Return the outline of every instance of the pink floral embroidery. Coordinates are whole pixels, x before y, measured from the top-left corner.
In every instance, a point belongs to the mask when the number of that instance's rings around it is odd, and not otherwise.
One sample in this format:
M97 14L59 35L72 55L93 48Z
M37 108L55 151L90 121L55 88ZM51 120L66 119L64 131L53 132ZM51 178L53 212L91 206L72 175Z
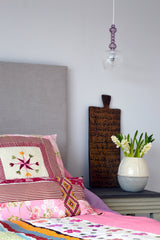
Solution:
M15 172L18 174L21 174L21 169L23 169L23 167L26 171L26 177L30 177L32 176L30 172L29 171L29 170L33 170L38 173L39 171L39 169L35 168L37 169L32 169L34 168L30 167L34 165L38 167L39 166L39 162L31 163L31 158L35 157L34 156L30 154L29 153L29 157L27 159L24 155L24 152L23 151L18 153L23 156L22 157L22 158L17 157L13 155L12 158L13 159L15 159L19 161L20 162L13 163L12 161L10 164L11 168L12 167L15 165L19 165L19 170Z

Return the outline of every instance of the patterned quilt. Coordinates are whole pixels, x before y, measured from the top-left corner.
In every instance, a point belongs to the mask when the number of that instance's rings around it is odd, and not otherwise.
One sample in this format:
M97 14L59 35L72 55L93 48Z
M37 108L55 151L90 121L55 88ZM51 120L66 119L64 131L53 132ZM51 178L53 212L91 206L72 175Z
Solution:
M142 231L137 231L129 229L118 227L114 227L107 225L95 223L91 221L85 220L75 217L67 217L65 218L61 218L43 219L24 221L0 221L0 240L43 240L58 240L62 239L63 240L72 239L76 240L77 239L83 239L88 240L86 239L105 240L155 240L160 239L160 235L146 232Z

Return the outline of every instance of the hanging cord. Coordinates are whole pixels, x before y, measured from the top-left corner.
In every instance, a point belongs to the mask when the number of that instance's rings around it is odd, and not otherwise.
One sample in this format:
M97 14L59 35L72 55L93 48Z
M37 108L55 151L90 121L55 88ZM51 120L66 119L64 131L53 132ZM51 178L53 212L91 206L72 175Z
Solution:
M112 24L115 24L115 0L113 0L113 6L112 19Z

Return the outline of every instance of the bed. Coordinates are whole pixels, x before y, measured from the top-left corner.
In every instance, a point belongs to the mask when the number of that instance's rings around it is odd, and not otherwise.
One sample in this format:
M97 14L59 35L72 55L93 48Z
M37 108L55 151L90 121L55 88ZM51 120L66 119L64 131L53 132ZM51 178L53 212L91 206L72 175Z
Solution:
M65 167L67 158L67 67L63 66L57 66L33 64L0 62L0 110L1 114L0 123L1 128L0 145L0 239L20 240L23 239L29 240L64 239L101 239L124 240L128 239L135 240L160 239L160 224L158 221L144 217L123 216L111 210L92 192L85 188L82 177L78 176L71 176Z

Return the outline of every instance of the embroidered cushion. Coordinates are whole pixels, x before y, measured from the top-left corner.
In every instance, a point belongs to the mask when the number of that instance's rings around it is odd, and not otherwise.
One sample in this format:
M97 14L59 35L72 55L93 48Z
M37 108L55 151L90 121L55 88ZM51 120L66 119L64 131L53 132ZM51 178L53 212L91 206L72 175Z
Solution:
M37 177L51 177L62 176L56 160L56 155L54 151L51 143L48 139L35 137L11 136L7 136L5 137L0 137L0 180L18 179L22 178Z
M57 134L47 135L31 135L15 134L10 134L6 135L1 135L2 137L7 136L16 136L31 137L35 137L48 139L51 143L54 151L56 155L56 157L57 163L60 169L62 176L64 176L64 167L60 152L56 141L57 138Z

